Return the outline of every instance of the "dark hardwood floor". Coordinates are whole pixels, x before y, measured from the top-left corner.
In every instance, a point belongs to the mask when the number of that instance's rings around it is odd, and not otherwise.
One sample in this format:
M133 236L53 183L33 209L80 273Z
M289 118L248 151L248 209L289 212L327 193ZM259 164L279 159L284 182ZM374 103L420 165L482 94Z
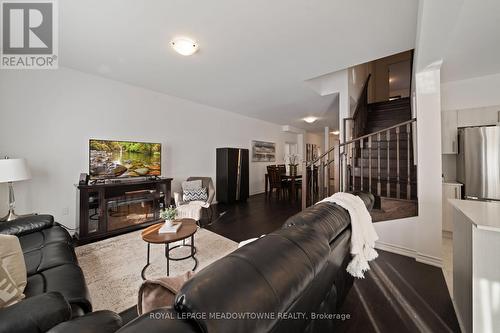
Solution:
M460 332L457 320L442 270L438 268L420 263L411 258L378 250L380 256L370 264L371 270L365 274L365 279L357 279L339 313L351 315L349 320L339 321L339 327L334 331L347 333L360 332ZM288 217L300 211L300 203L291 204L288 200L278 200L274 195L270 197L261 194L250 197L247 202L230 205L217 204L211 224L207 225L208 221L206 218L201 221L204 228L238 242L272 232L281 227ZM138 316L134 307L121 314L126 322Z
M379 250L379 257L370 264L372 270L366 273L365 279L357 279L342 308L341 313L350 314L351 318L341 323L337 332L460 332L458 323L442 270L436 267L420 263L411 258ZM278 200L275 195L268 197L262 194L249 197L248 202L232 205L218 205L215 216L221 215L205 228L237 242L266 234L281 227L288 217L300 212L300 203L292 204L287 200Z
M436 267L420 263L411 258L379 250L379 256L376 260L370 263L371 270L365 274L365 279L357 279L340 311L341 313L350 314L351 319L341 322L338 332L460 332L459 326L450 296L447 288L442 270Z
M233 204L217 204L215 208L211 224L207 225L207 219L202 219L201 223L204 228L237 242L267 234L281 227L287 218L295 214L300 211L300 203L298 200L293 204L287 199L278 199L274 193L271 195L259 194L250 197L247 201Z

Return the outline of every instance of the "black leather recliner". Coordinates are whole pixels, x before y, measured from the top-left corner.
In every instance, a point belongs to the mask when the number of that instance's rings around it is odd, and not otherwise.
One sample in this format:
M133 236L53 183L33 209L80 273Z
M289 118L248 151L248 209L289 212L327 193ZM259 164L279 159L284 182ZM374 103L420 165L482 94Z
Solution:
M0 223L0 233L18 236L23 252L28 275L27 284L24 293L27 298L15 304L0 310L0 332L21 332L25 333L54 332L115 332L121 325L121 319L116 313L109 311L101 311L93 312L89 294L82 271L78 264L71 237L65 229L55 223L53 217L49 215L36 215L18 219L13 221Z
M338 311L353 283L353 278L345 271L350 259L350 217L346 210L332 203L321 203L308 208L288 219L282 228L239 249L215 262L199 272L183 286L171 307L162 308L143 315L123 327L119 332L123 333L136 332L280 332L333 332L339 319L332 318ZM370 194L358 194L369 208L373 207L374 197Z

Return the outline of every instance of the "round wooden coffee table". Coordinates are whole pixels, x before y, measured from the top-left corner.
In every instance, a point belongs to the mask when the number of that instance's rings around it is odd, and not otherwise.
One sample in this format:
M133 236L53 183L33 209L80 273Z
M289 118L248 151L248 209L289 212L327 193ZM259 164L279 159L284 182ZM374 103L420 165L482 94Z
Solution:
M147 263L141 271L141 276L143 280L146 280L145 275L145 271L150 264L150 244L165 244L165 256L167 260L167 276L169 276L169 264L170 260L178 261L192 258L195 262L193 270L194 271L199 263L195 255L197 250L194 244L194 235L197 230L197 225L195 220L191 219L182 219L174 221L174 223L182 223L176 233L159 233L158 231L164 223L163 221L153 225L143 230L141 234L142 239L147 243ZM187 256L178 258L170 257L170 251L183 246L187 246L191 248L191 254ZM185 244L185 242L181 245L170 247L171 243L183 240L184 241L191 236L191 244Z

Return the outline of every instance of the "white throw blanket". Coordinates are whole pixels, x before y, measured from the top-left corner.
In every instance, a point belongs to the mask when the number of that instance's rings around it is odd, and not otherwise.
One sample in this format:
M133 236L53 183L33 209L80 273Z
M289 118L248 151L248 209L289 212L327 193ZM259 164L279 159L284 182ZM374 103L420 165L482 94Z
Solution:
M376 239L378 241L378 236L373 226L371 217L362 199L349 193L339 192L319 202L330 202L338 204L349 212L351 220L351 253L353 257L347 268L347 272L353 276L359 278L364 278L364 272L370 269L368 262L378 257L378 254L374 248Z

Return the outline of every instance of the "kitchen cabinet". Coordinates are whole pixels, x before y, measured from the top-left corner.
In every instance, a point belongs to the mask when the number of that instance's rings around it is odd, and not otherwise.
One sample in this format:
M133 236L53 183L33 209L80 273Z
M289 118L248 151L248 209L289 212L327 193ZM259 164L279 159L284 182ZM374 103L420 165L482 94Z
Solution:
M458 115L457 111L445 111L441 113L442 121L442 154L458 154L458 130L457 132L458 124Z
M459 183L443 183L442 185L443 215L442 219L443 219L442 227L442 231L453 232L453 208L448 199L461 199L461 190L463 185Z

